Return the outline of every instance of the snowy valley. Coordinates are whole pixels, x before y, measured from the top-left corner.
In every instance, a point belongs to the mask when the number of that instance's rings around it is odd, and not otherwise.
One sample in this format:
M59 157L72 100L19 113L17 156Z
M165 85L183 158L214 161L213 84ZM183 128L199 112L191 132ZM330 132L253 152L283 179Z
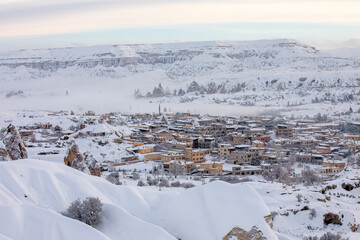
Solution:
M312 239L328 234L344 239L358 239L360 222L359 193L360 186L359 129L356 123L333 122L325 117L317 119L292 119L255 116L240 117L212 116L186 113L130 114L111 113L107 114L40 111L24 111L17 113L3 113L0 119L0 160L5 160L0 163L0 239L72 239L85 237L89 239L202 239L295 240ZM78 199L82 201L89 197L98 198L102 203L103 216L100 224L94 227L65 216L66 209Z
M173 240L355 240L360 239L360 57L336 51L324 52L295 40L278 39L237 42L198 42L163 44L132 44L46 49L28 49L0 53L0 240L43 239L113 239L138 240L142 239ZM97 223L92 225L84 219L92 218L95 211L84 210L94 198L99 209Z

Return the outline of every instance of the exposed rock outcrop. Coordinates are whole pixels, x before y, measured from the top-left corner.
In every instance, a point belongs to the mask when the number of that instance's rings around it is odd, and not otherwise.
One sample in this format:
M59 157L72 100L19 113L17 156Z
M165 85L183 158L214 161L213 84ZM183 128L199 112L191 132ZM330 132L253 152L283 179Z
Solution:
M332 213L328 213L324 215L324 224L326 225L331 224L342 225L342 223L339 216L336 214Z
M74 140L71 144L70 148L69 148L65 157L64 160L65 165L76 169L85 173L90 174L88 167L85 163L84 159L82 155L79 150L79 148L75 141Z
M0 161L10 161L11 159L7 151L5 146L1 140L0 143Z
M96 176L101 177L101 166L94 157L94 156L89 153L85 153L84 155L85 161L87 164L91 175L92 175Z
M76 169L85 173L101 177L101 166L97 163L96 159L92 155L88 153L84 153L84 155L80 154L79 148L75 141L73 141L70 146L64 159L64 163L68 166Z
M348 191L352 191L354 189L359 187L360 183L356 183L353 185L349 183L342 183L342 185L341 185L344 190Z
M2 129L0 132L0 161L16 160L20 159L24 159L28 158L28 155L23 141L21 138L20 134L17 129L14 125L10 124L7 128Z
M251 231L247 231L243 229L238 227L234 227L223 239L224 240L266 240L261 230L260 230L255 226L254 226L249 230Z
M327 190L332 189L336 189L337 187L337 185L333 184L335 185L329 185L323 188L319 191L320 193L325 194Z

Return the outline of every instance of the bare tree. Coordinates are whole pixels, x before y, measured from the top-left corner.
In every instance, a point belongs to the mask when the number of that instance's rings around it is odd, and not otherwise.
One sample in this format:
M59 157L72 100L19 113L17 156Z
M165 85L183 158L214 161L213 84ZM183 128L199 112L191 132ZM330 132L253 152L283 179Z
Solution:
M311 185L315 183L319 182L319 178L318 177L315 173L310 167L306 167L305 170L302 171L301 176L301 182L302 182L306 185Z
M311 209L309 216L310 221L311 220L315 218L317 214L315 209L313 209L315 208Z
M161 188L162 187L170 187L169 181L167 179L163 178L161 178L159 184L157 185Z
M264 171L262 175L266 180L271 181L277 181L283 183L289 183L290 181L290 173L294 170L289 167L281 166L282 165L277 165L277 166L269 170Z
M134 171L132 174L132 179L135 180L139 180L140 179L140 175L136 172Z
M296 197L298 202L300 203L302 201L303 197L303 195L301 194L297 194Z
M174 176L176 179L178 175L182 175L184 174L184 170L182 166L179 164L176 163L170 166L172 167L170 167L169 171L173 176L174 174Z
M307 240L348 240L348 238L342 238L342 236L338 234L336 234L336 235L330 232L328 232L326 233L319 238L316 236L305 237L302 239Z

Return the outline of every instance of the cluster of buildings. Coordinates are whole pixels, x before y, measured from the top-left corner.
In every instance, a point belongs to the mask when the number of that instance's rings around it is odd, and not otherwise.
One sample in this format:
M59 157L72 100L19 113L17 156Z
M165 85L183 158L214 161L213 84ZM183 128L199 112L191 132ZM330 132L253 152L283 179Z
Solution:
M335 122L318 123L313 120L286 120L281 118L254 116L235 117L227 116L213 116L185 113L173 113L169 112L161 113L159 108L159 114L112 114L97 115L93 112L88 112L80 118L75 115L69 115L69 117L77 120L78 127L75 131L61 130L63 137L75 134L81 137L102 137L113 134L112 141L117 144L126 144L126 155L115 162L103 161L104 165L112 164L116 166L144 161L157 161L162 163L163 170L175 174L219 175L223 174L246 175L256 175L278 164L284 164L298 162L318 165L315 170L324 177L340 172L345 166L345 159L350 155L360 150L359 135L342 133L339 129L339 124ZM31 135L32 128L22 126L20 133L25 137ZM125 126L129 131L121 132L117 131L117 126ZM52 124L48 123L36 127L45 128L52 128Z

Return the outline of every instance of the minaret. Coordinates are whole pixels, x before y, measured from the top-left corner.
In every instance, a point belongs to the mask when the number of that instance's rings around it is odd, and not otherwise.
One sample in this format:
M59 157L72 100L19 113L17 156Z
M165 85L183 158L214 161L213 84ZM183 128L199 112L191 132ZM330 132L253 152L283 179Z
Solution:
M159 115L161 115L161 105L159 103Z

